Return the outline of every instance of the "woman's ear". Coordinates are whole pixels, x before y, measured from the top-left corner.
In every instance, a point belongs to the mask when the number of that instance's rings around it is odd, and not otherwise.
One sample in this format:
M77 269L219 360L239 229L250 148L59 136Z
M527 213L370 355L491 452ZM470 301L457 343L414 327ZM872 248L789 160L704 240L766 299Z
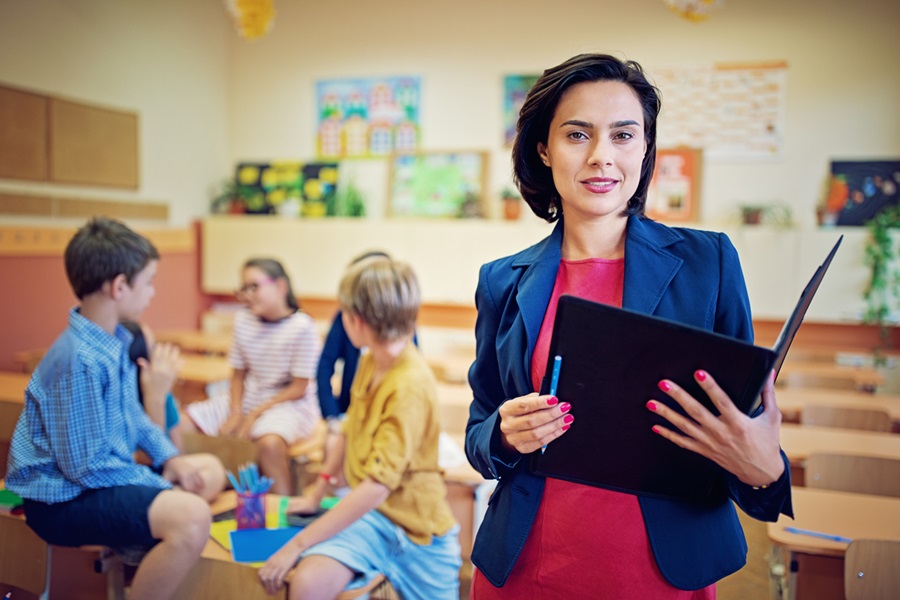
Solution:
M539 142L537 145L537 151L542 161L545 166L550 167L550 163L549 158L547 151L546 145Z

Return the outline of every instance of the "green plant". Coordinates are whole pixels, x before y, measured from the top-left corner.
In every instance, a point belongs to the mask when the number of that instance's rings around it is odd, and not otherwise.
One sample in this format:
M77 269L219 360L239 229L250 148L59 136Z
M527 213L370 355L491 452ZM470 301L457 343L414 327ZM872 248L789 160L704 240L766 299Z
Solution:
M348 181L345 185L337 185L337 191L334 195L333 200L334 205L331 213L336 216L359 217L365 216L366 210L364 197L362 193L356 185L352 181Z
M255 187L239 184L233 177L222 181L218 189L213 195L211 202L211 212L216 213L239 212L257 212L265 202L264 197Z
M887 348L890 344L890 334L889 323L891 314L900 297L900 272L897 268L898 248L896 237L900 228L900 205L892 205L882 210L866 223L869 234L865 246L864 262L870 269L869 281L864 293L866 307L863 322L880 325L881 348L875 350L877 359L878 350Z

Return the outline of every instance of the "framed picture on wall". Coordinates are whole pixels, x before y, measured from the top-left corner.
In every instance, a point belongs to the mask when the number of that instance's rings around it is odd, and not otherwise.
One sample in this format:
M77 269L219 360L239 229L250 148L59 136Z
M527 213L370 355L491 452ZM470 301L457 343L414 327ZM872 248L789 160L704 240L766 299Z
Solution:
M422 152L392 155L389 162L388 216L401 217L467 218L484 216L487 199L488 153L484 151L457 151L453 152Z
M830 220L840 226L863 226L884 208L900 203L900 194L897 189L900 185L900 160L866 160L864 161L831 161L831 178L829 194L825 209L831 216Z
M702 168L702 150L695 148L680 147L672 149L658 149L654 173L648 192L646 215L653 219L665 222L691 222L699 219L700 187Z

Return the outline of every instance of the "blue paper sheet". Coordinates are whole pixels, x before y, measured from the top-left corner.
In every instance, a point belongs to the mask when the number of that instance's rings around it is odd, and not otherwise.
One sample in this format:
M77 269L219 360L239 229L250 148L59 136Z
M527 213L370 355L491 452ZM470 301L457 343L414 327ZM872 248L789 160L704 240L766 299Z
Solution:
M291 538L302 530L299 526L274 529L242 529L229 532L231 544L232 557L235 562L250 563L264 562L288 542Z

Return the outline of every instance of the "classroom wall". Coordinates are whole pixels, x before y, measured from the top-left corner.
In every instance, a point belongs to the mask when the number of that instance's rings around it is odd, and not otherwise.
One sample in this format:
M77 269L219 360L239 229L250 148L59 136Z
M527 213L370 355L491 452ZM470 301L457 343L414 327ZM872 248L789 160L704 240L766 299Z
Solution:
M900 3L877 0L760 0L753 2L725 1L705 23L691 23L674 15L661 0L558 0L459 1L447 3L395 0L380 2L352 0L340 3L278 2L275 27L267 38L252 43L232 38L229 71L229 159L311 158L315 147L315 81L328 78L415 75L422 76L422 148L427 149L490 149L492 154L492 192L497 193L509 180L509 151L502 149L501 96L503 74L538 72L580 52L602 51L637 60L647 67L707 65L714 62L787 60L787 118L783 158L773 162L704 164L702 222L712 225L736 219L739 203L778 202L790 204L799 225L814 224L814 207L831 159L897 158L900 154L900 114L895 105L900 93L900 39L895 30L900 18ZM383 168L362 163L359 177L375 206L382 208L387 184Z
M224 4L220 1L138 0L0 0L0 83L139 114L139 188L135 190L39 184L0 179L0 190L134 201L162 201L170 204L170 224L185 227L192 219L209 211L209 187L232 173L227 152L228 126L228 38L233 35Z

